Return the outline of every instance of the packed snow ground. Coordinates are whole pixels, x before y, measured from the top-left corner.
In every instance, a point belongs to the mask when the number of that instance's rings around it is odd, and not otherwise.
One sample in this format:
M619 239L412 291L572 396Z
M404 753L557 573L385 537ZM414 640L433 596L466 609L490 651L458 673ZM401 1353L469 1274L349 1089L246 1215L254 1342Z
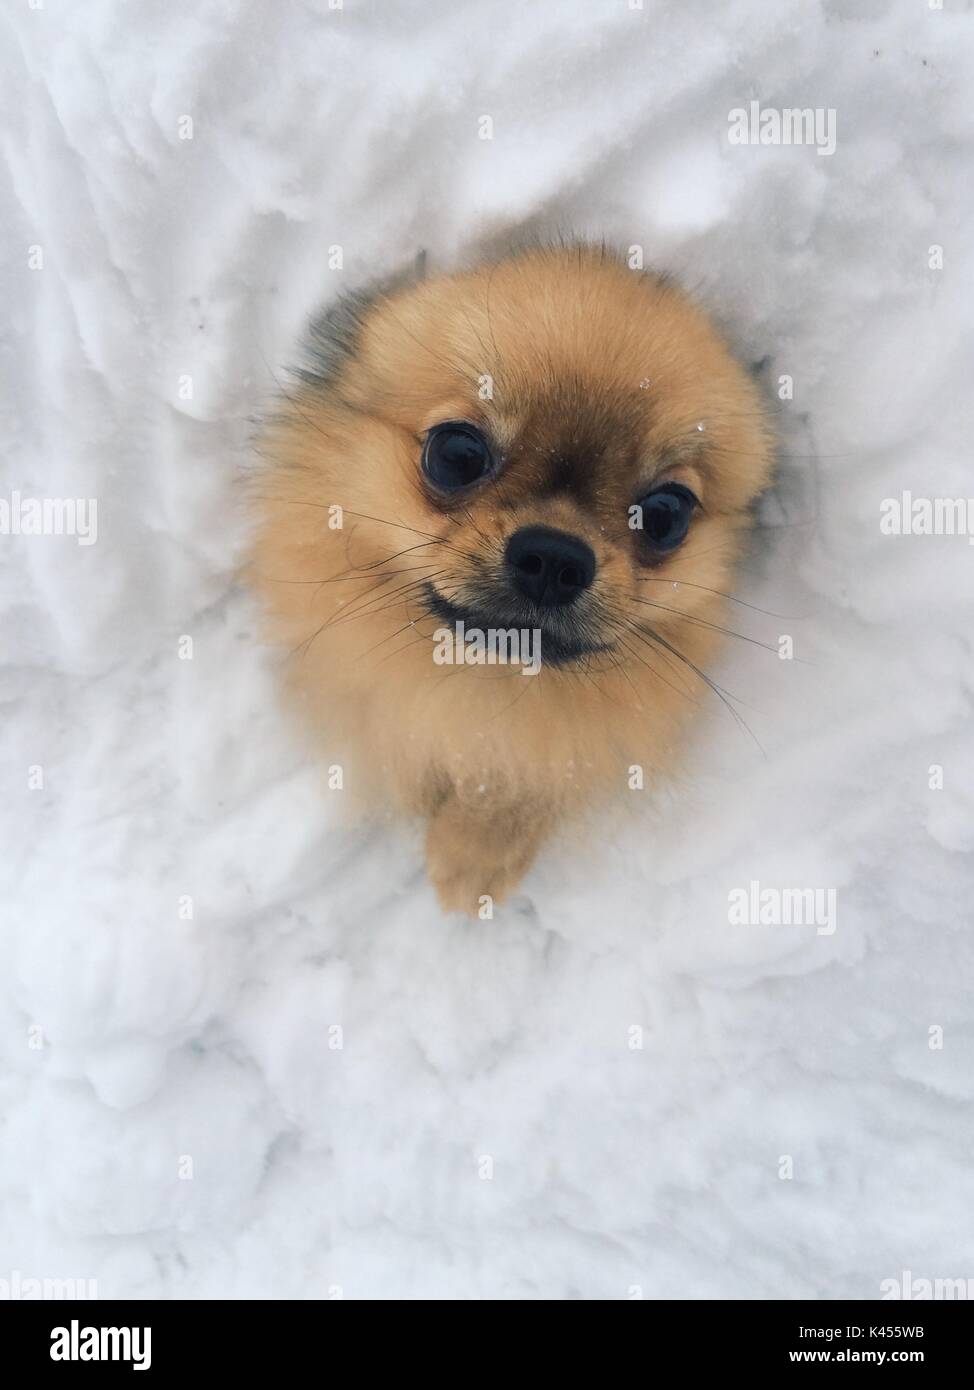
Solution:
M961 1L887 0L536 3L204 0L10 2L2 14L4 495L97 498L98 540L0 536L3 594L0 1006L0 1276L96 1278L100 1296L591 1297L877 1297L886 1278L974 1276L972 564L965 538L881 535L884 497L971 495L973 15ZM313 307L425 250L437 270L526 230L602 234L694 287L777 397L779 376L794 378L794 400L779 403L783 472L738 594L737 630L770 643L793 636L795 661L732 640L719 670L764 753L717 703L689 745L682 786L634 797L599 843L547 852L515 905L478 925L441 915L420 869L418 832L345 829L277 695L274 659L257 644L253 606L238 584L240 480L258 413ZM730 145L728 112L749 102L835 109L837 150ZM750 883L836 888L836 928L729 925L728 893Z

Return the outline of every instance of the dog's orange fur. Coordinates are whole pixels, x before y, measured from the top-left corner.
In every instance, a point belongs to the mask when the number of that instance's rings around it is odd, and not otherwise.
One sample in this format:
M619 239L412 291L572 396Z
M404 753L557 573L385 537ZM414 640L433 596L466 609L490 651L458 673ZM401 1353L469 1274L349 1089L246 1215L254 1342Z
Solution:
M516 886L552 829L614 790L626 795L630 766L640 764L648 779L678 762L684 727L706 688L699 673L710 660L730 576L749 524L749 506L771 477L771 439L759 392L705 317L678 291L594 249L528 251L487 267L389 292L365 310L353 346L331 375L302 381L265 431L251 572L269 612L272 636L288 650L288 674L315 724L327 730L328 759L344 764L346 786L374 805L426 818L428 871L444 907L474 911L484 894L499 901ZM437 666L432 659L432 632L443 625L421 603L421 580L462 599L477 567L497 569L507 536L529 524L544 524L582 536L594 549L599 567L589 600L614 651L525 678L517 666ZM466 419L488 431L506 458L499 478L446 505L427 494L419 466L424 431L440 421ZM701 502L683 547L659 563L648 564L626 510L660 480L684 481ZM592 485L587 505L541 487L541 461L582 440Z

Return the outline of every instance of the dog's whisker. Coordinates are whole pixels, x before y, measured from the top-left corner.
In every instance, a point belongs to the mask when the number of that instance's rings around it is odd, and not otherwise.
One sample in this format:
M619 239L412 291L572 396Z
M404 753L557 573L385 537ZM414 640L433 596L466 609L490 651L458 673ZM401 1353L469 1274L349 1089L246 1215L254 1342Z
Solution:
M415 565L391 571L380 570L373 574L345 575L297 580L280 578L269 576L263 576L263 582L280 584L303 585L316 585L320 588L329 583L352 583L384 576L389 577L406 573L418 572L426 567L423 565Z
M737 632L724 626L699 617L677 608L646 599L636 598L634 602L674 614L695 625L704 627L755 645L777 656L779 652L778 648L755 638Z
M781 619L787 621L795 621L794 616L762 608L748 601L743 600L732 594L697 583L683 579L666 578L655 576L645 576L638 579L637 583L654 583L665 584L671 587L675 584L682 588L691 588L706 592L767 616Z
M357 618L375 615L371 605L376 602L382 603L393 596L389 594L378 595L378 591L384 587L388 580L383 580L373 586L365 596L357 596L360 605L349 613L348 608L342 608L334 615L319 626L311 635L289 653L293 657L297 652L302 651L302 660L322 632L340 626ZM393 593L399 593L426 582L426 575L423 580L413 581Z
M649 651L661 656L666 661L666 654L652 647L643 634L619 621L616 625L618 634L617 641L634 659L644 666L659 680L684 699L689 699L692 703L697 704L690 692L675 685L659 672L655 666L648 662L644 656L629 645L625 640L625 635L633 635L646 646Z
M408 595L422 593L424 585L440 571L431 576L424 576L422 580L411 581L388 593L382 594L368 601L366 606L361 606L350 612L342 611L328 626L340 626L347 622L355 621L367 617L376 617L408 601ZM378 607L373 606L377 603Z
M747 722L734 707L733 701L741 703L739 699L723 689L683 653L677 649L652 628L640 628L650 640L663 646L691 669L715 693L731 714L740 727L746 731L764 756L766 752Z

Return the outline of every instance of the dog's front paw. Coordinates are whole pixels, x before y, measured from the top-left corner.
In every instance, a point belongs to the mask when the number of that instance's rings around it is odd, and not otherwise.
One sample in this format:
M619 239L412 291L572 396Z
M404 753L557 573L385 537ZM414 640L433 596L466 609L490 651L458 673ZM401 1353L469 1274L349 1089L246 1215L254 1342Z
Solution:
M463 911L472 916L488 916L486 909L502 902L517 888L536 855L542 836L537 827L525 828L523 817L489 818L469 813L452 799L429 823L426 851L428 874L444 911Z

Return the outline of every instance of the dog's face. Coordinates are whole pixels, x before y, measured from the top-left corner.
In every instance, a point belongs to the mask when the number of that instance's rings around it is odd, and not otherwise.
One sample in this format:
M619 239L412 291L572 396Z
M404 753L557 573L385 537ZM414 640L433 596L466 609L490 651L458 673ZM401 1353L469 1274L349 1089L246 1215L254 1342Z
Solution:
M365 304L320 378L311 374L269 441L274 466L263 478L267 517L257 556L272 606L298 644L314 652L334 685L381 662L385 680L401 693L441 674L429 659L434 630L462 620L468 629L538 629L547 717L556 719L559 682L567 703L594 699L593 690L646 711L672 702L665 689L689 691L708 652L753 500L770 479L770 438L758 391L707 321L679 292L593 250L530 252L471 273L428 281ZM455 673L470 695L486 670L473 666ZM318 330L331 354L343 327L333 322ZM329 531L327 509L342 508L340 529Z
M404 548L411 526L449 544L413 597L416 610L473 627L540 627L542 660L558 668L599 655L633 665L626 646L639 646L643 627L676 638L708 605L697 585L720 589L752 500L768 478L768 438L756 390L705 321L675 292L598 255L573 252L532 254L468 276L431 282L376 306L363 323L357 352L346 373L342 394L357 408L388 426L381 447L353 465L370 482L368 512L400 524ZM377 526L375 560L397 548Z

